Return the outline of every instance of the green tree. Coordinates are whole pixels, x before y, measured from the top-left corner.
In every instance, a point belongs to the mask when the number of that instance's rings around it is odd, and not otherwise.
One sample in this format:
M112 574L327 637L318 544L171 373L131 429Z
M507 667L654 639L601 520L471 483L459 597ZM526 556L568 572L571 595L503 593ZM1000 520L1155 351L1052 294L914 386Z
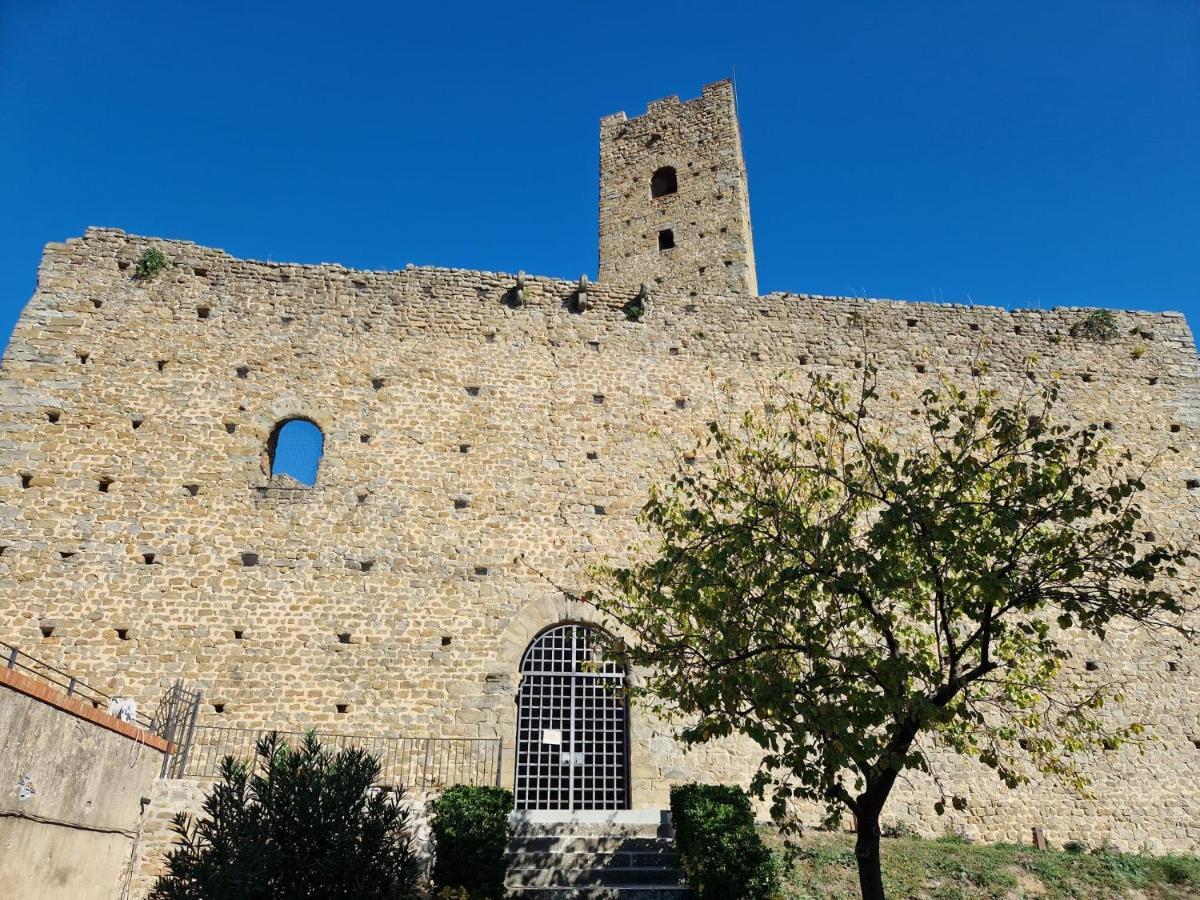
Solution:
M1119 725L1099 713L1104 701L1119 699L1116 687L1080 673L1070 660L1072 631L1100 637L1115 623L1178 631L1192 590L1172 580L1194 555L1191 549L1150 544L1140 539L1138 496L1145 486L1129 455L1112 449L1096 427L1073 428L1055 421L1056 386L1033 389L1007 402L983 386L967 391L948 385L925 391L911 410L895 395L881 398L870 368L854 389L817 376L804 388L778 387L783 400L732 425L710 424L699 467L682 467L642 509L651 545L633 550L638 562L597 572L600 588L585 596L620 626L629 660L648 669L641 699L664 714L679 716L683 741L692 745L738 732L755 740L765 755L753 786L781 819L793 797L820 802L832 825L846 809L856 817L859 878L863 898L881 898L880 815L899 774L931 769L927 749L933 742L979 760L1014 787L1039 770L1084 790L1089 752L1143 739L1141 724Z
M381 770L377 759L361 749L344 749L334 755L310 733L293 749L274 732L256 743L256 769L227 756L222 762L221 778L203 802L204 815L194 822L182 813L172 823L179 842L167 857L168 873L157 880L151 900L280 900L296 898L353 898L357 900L408 900L416 897L420 865L410 846L407 811L392 792L372 788Z

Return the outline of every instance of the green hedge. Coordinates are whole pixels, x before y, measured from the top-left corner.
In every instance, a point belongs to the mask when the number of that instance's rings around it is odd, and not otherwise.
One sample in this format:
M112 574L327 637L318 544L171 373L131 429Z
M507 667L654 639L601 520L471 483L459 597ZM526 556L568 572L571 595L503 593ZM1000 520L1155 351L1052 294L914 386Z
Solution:
M457 786L449 789L430 804L434 848L433 883L439 891L456 888L462 889L449 895L467 896L472 900L500 900L505 894L506 854L511 837L509 815L513 808L513 796L510 791L493 787Z
M735 786L693 784L673 786L670 799L676 844L682 866L692 889L699 900L761 900L777 896L779 892L779 876L773 856L761 839L755 826L754 814L747 793Z

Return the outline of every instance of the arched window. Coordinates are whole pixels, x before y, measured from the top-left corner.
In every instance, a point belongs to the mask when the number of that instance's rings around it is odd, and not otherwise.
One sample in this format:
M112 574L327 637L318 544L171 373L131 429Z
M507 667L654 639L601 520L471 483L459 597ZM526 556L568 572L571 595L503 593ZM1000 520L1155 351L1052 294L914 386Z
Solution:
M267 449L271 477L289 476L305 486L314 486L323 450L323 433L316 424L306 419L295 418L282 421L276 425L269 439Z
M650 182L652 198L657 198L676 193L678 188L676 171L674 167L664 166L654 172Z

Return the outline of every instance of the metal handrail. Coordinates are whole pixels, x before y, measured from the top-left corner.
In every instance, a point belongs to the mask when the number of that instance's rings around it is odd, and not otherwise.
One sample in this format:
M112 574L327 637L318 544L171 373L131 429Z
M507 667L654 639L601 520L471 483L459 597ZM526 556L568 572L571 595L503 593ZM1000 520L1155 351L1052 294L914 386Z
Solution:
M4 654L5 668L23 673L38 680L62 689L67 696L91 704L93 708L107 710L110 702L114 697L59 669L22 651L18 647L0 641L0 653ZM152 718L139 708L135 716L136 724L147 730L152 730Z
M501 740L497 738L442 738L358 735L321 732L313 732L323 746L336 750L359 747L378 758L381 766L379 782L386 785L421 790L441 789L459 784L478 785L498 785L500 781L501 759ZM219 776L222 761L227 755L239 761L251 761L258 740L271 733L271 729L263 729L200 725L196 729L191 751L183 768L182 777L199 778L215 778ZM293 746L304 739L306 731L276 731Z
M358 735L314 731L321 744L334 749L363 748L381 761L380 783L422 790L440 789L458 784L499 785L501 774L501 740L497 738L442 738ZM201 693L188 690L178 681L164 695L153 718L140 708L134 717L137 725L168 740L172 750L164 759L162 777L217 778L222 761L227 755L239 760L251 760L258 741L272 730L196 724ZM0 640L0 659L5 667L62 689L66 695L106 711L113 696ZM307 732L281 730L278 734L293 745L299 743Z

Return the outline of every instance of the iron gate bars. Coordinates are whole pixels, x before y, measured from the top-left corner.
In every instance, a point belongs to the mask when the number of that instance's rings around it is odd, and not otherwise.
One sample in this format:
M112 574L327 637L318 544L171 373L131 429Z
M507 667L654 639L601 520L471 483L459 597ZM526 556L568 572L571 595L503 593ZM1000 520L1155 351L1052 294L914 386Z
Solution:
M160 777L167 778L181 778L186 767L194 736L201 698L200 690L190 691L184 688L182 681L176 681L167 691L161 701L151 724L151 731L163 737L175 747L164 759Z
M629 808L628 711L623 667L601 659L597 630L581 624L561 624L546 630L530 644L521 662L522 679L518 699L518 727L516 753L515 804L517 809L597 810Z

